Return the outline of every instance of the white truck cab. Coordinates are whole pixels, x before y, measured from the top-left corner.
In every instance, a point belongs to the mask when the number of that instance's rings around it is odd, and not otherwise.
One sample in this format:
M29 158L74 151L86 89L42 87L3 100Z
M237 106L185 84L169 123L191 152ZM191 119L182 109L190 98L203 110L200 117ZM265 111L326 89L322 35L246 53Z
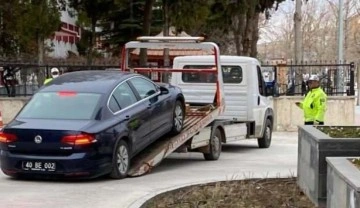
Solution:
M224 93L225 101L226 105L225 110L217 119L222 121L227 120L229 121L224 130L225 136L224 143L235 140L249 138L258 138L258 143L260 148L266 148L270 147L274 115L268 95L271 94L272 89L267 87L264 81L259 61L254 58L238 56L220 56L220 63L222 68ZM179 86L182 90L186 101L192 105L203 105L213 102L216 86L214 74L195 72L186 72L173 72L171 78L171 84ZM215 61L214 56L188 56L176 57L173 62L173 68L179 68L184 69L191 68L210 69L215 66ZM198 141L194 137L193 142Z

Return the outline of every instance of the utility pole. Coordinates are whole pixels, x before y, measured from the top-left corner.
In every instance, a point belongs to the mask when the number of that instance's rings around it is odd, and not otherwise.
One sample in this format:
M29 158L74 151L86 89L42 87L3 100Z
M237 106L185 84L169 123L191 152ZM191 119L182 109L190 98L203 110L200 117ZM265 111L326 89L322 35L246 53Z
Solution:
M296 0L295 12L294 17L294 30L295 44L294 51L295 65L297 65L301 63L302 59L302 28L301 30L302 24L302 13L301 9L302 5L302 0ZM297 70L296 72L294 68L291 69L291 74L292 80L296 79L294 83L296 91L296 93L300 93L301 92L301 88L297 86L301 86L302 80L302 75L301 68L297 66ZM295 74L295 78L294 75Z
M339 4L338 17L339 15L338 22L338 61L337 59L338 64L342 64L343 63L343 59L344 37L344 11L343 13L344 6L344 2L343 0L339 0ZM337 88L337 92L344 92L344 86L343 71L343 67L341 66L339 66L337 70L337 84L336 82Z

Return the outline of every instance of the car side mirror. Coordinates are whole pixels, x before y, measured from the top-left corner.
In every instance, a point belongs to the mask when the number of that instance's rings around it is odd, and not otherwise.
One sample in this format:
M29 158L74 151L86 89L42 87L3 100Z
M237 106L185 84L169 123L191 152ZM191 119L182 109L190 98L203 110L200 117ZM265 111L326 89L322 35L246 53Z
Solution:
M169 94L169 91L166 87L160 86L160 89L161 95L168 94Z

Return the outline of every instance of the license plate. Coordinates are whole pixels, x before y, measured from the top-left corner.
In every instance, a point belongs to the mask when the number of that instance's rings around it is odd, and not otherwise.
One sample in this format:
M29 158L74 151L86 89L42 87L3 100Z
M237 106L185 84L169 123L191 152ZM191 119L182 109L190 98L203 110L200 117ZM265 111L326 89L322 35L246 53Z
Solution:
M54 162L48 162L30 161L24 161L23 160L22 165L23 170L34 171L40 171L47 172L51 172L56 170L56 163Z

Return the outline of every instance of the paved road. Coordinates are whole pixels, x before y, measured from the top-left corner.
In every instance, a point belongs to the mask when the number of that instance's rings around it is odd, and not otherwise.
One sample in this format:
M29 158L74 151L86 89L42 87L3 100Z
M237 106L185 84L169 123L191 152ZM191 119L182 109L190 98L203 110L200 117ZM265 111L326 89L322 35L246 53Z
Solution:
M141 177L131 178L127 178L123 180L113 180L105 178L90 181L80 182L54 181L42 181L14 180L0 173L0 206L5 208L12 207L31 208L35 207L68 208L81 208L104 207L115 208L137 207L148 198L157 193L165 190L190 184L220 180L236 179L260 177L275 177L279 176L284 177L291 175L296 175L297 155L297 132L288 133L282 132L276 132L273 136L273 145L268 149L259 149L255 140L241 142L234 144L224 146L222 155L218 161L205 161L200 153L178 154L173 154L170 158L163 161L160 166L156 167L152 173Z

